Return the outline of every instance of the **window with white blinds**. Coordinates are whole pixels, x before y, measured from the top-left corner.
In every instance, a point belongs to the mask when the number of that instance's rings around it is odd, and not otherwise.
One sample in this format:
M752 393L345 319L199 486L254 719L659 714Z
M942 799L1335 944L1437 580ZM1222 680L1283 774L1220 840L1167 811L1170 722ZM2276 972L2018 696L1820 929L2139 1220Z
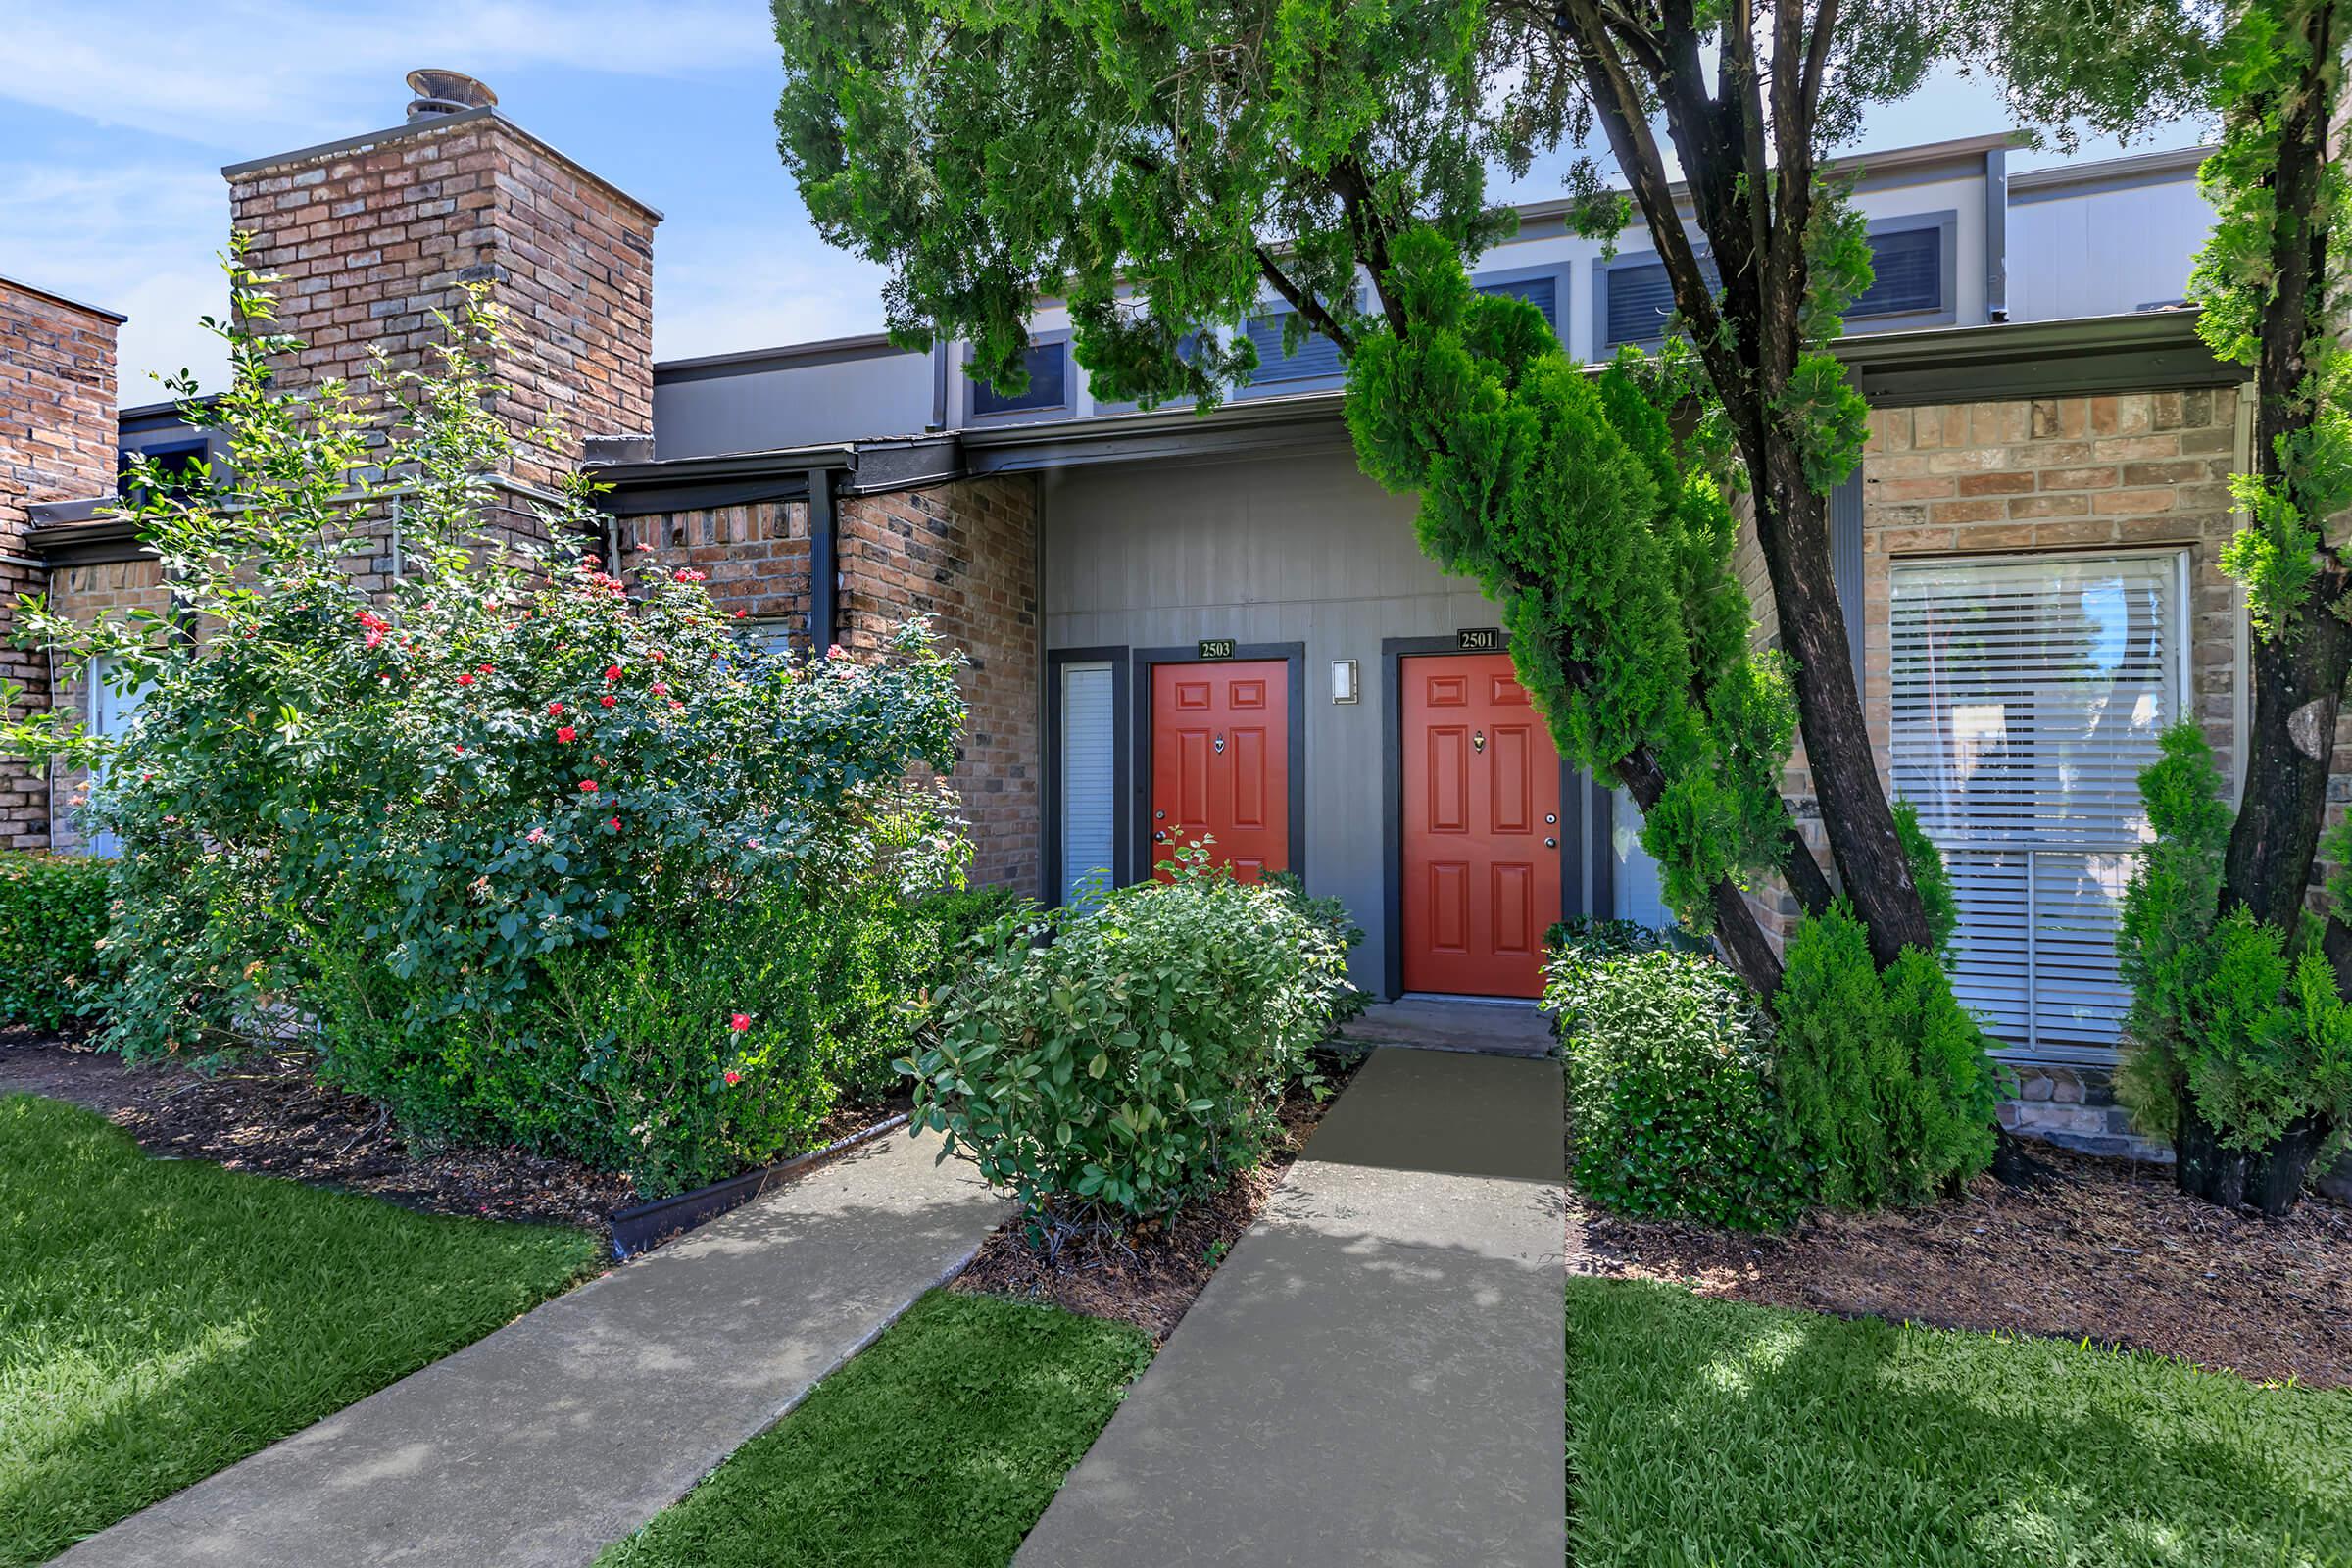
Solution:
M1112 877L1115 776L1113 668L1108 662L1073 662L1062 665L1059 783L1061 898L1065 906L1080 902L1089 886L1107 886Z
M93 735L118 739L127 734L150 689L145 683L125 693L115 685L121 662L116 655L97 655L88 669L88 730ZM112 833L98 832L91 835L88 845L89 853L106 858L121 855L121 841ZM94 781L94 789L102 791L106 785L103 770Z
M1958 996L2010 1050L2046 1057L2099 1059L2111 1052L2130 996L2118 980L2114 947L2118 903L2147 826L2136 776L2156 757L2158 736L2185 710L2185 553L2166 553L1897 564L1891 570L1891 767L1895 793L1913 803L1952 872L1961 910L1952 979Z

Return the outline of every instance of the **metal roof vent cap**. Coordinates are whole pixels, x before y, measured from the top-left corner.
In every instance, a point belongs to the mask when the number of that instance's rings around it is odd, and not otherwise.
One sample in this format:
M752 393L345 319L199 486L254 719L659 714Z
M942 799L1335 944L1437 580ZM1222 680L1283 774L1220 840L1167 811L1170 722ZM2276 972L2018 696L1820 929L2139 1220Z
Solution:
M406 82L417 96L407 106L407 119L412 122L430 117L495 107L498 101L496 94L479 80L458 72L433 69L419 69L408 73Z

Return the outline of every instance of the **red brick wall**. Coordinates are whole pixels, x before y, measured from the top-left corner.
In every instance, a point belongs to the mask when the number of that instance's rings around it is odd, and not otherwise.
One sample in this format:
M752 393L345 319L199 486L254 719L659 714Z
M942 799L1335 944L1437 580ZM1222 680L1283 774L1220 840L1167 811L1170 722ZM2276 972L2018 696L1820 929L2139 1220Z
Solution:
M711 598L726 612L743 611L748 619L783 622L799 645L807 641L809 608L808 509L803 502L768 502L621 519L617 527L622 554L632 563L645 554L638 546L653 545L652 559L667 568L692 567L706 573Z
M893 626L915 614L929 615L944 642L968 656L965 691L969 714L953 782L962 797L974 843L972 881L1035 891L1040 873L1042 742L1039 688L1041 653L1037 573L1038 520L1036 490L1026 477L959 481L914 492L845 498L838 505L841 583L839 639L852 653L877 649Z
M509 421L517 431L559 416L575 457L582 437L650 434L652 427L652 235L659 217L499 117L427 117L357 146L238 168L229 173L233 223L256 237L250 260L259 270L280 274L277 329L302 337L308 348L281 374L295 388L340 376L367 398L378 396L368 349L382 344L396 368L427 368L427 347L444 335L432 312L456 310L464 282L487 281L504 317L509 345L496 367ZM562 466L519 452L514 469L520 478L545 483Z
M44 502L85 500L112 495L116 476L117 414L116 331L121 318L0 278L0 639L13 635L17 595L46 590L46 573L22 564L30 506ZM46 848L51 838L46 781L20 762L0 761L0 848ZM45 709L50 701L47 654L0 643L0 675L24 685L26 698L17 710Z

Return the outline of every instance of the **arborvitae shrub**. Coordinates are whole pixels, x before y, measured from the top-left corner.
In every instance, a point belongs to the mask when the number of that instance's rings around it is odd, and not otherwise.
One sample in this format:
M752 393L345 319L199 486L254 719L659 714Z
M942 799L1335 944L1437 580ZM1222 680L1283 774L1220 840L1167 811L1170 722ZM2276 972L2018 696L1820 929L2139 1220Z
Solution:
M1838 1208L1925 1201L1983 1169L1990 1161L1996 1080L1977 1028L1951 995L1948 981L1933 957L1908 951L1882 975L1872 963L1867 930L1842 900L1824 914L1806 921L1788 947L1784 984L1777 1000L1778 1056L1788 1136L1819 1201Z

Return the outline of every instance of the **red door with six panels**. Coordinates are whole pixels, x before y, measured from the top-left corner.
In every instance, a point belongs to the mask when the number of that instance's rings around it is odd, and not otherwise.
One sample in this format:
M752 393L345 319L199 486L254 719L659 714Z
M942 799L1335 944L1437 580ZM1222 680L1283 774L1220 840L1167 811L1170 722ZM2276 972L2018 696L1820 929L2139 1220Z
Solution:
M1515 997L1541 995L1541 939L1561 908L1559 760L1547 729L1515 677L1506 653L1404 658L1401 662L1402 980L1407 991Z
M1152 850L1155 865L1181 845L1209 835L1214 857L1248 882L1289 867L1288 666L1283 661L1154 664L1152 700Z

